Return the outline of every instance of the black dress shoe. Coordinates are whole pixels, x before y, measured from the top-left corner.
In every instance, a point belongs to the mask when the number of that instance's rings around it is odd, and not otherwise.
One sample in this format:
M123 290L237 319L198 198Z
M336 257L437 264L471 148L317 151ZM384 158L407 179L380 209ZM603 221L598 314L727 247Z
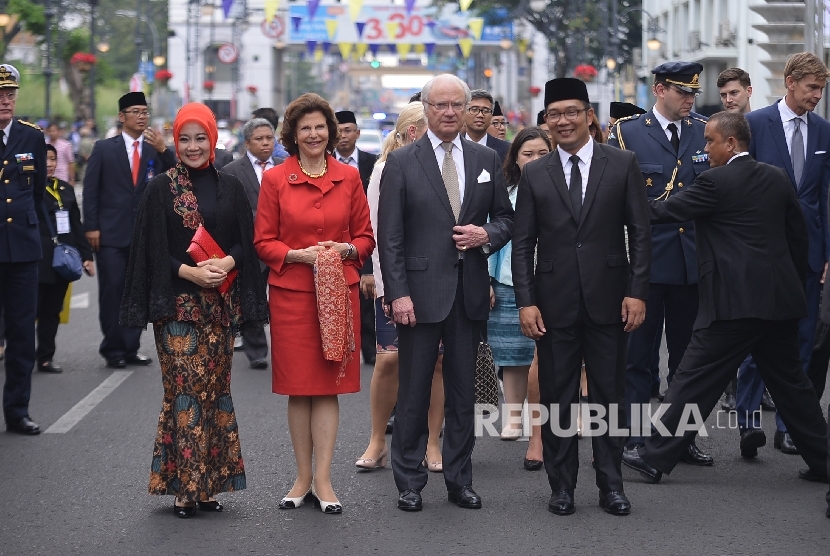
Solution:
M223 505L214 499L213 501L198 501L197 503L199 510L203 511L212 512L223 512Z
M638 447L643 445L636 445L630 449L625 447L622 458L622 463L638 472L651 483L656 484L661 480L663 473L654 468L644 461L639 454Z
M817 472L810 468L806 468L808 469L799 470L798 474L799 478L809 481L814 482L819 482L828 483L828 477L826 472Z
M615 491L600 491L599 496L599 505L609 514L622 516L623 515L629 515L631 512L631 505L624 493Z
M188 518L196 514L197 509L197 505L189 506L178 506L174 501L173 509L174 515L179 518Z
M548 506L549 511L557 515L569 515L575 513L574 496L574 490L562 490L552 494Z
M152 359L149 357L140 354L136 354L128 357L124 360L127 365L145 366L152 364Z
M458 507L470 509L479 509L482 507L482 503L481 499L470 486L465 486L458 489L448 491L448 500L452 503L456 504Z
M740 446L741 456L748 459L755 458L758 453L758 448L765 446L766 442L766 437L764 431L760 429L748 429L741 433Z
M761 407L763 410L776 411L776 406L771 397L766 389L765 389L762 395L761 403Z
M681 457L681 461L688 464L700 466L712 466L714 462L713 458L699 449L693 441L688 447Z
M47 361L43 364L36 365L39 372L52 373L62 373L63 371L61 367L53 364L51 361Z
M540 470L543 466L543 461L535 460L530 460L525 457L523 464L525 470L532 471L536 471Z
M255 359L250 362L250 368L253 369L266 369L268 368L268 364L267 360L263 359Z
M14 421L7 421L7 431L19 434L28 435L37 435L41 433L39 425L31 420L29 416L26 416Z
M401 492L397 504L398 509L405 511L420 511L423 509L422 498L419 490L410 489Z
M779 450L783 453L787 454L796 455L799 453L791 438L790 434L786 432L776 431L774 438L774 448Z
M115 358L111 359L107 359L106 364L107 368L112 368L121 369L125 368L127 364L125 359L119 358Z
M736 398L735 394L731 393L725 393L724 400L721 404L721 408L727 411L731 411L735 410L736 406Z

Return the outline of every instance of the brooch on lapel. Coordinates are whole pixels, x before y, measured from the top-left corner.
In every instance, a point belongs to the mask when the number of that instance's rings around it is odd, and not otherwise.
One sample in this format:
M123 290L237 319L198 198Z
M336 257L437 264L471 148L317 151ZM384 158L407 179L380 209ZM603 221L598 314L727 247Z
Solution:
M647 178L646 181L646 185L650 187L651 186L653 185L652 179L651 178Z
M648 117L645 121L646 126L651 126L652 124L652 120L649 118Z
M293 174L289 174L288 177L289 182L293 182L297 181L298 177L297 175L292 173Z

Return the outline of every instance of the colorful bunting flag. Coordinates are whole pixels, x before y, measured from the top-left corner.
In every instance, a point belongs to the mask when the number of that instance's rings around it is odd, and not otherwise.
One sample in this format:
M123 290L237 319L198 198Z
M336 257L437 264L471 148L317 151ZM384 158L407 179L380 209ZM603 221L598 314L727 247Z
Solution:
M461 13L462 12L466 12L471 4L472 0L459 0L459 5Z
M230 11L234 3L234 0L222 0L222 6L225 19L226 18L230 17L229 16Z
M320 0L307 0L307 9L309 16L309 20L313 20L319 5Z
M461 50L462 55L466 60L470 56L472 49L473 44L473 40L468 37L463 38L459 39L458 44Z
M316 47L316 43L317 44L315 40L307 40L306 43L307 51L309 55L313 55L315 51Z
M372 55L376 57L379 51L379 49L381 45L376 43L373 43L368 45L369 50L372 54Z
M407 15L411 15L412 10L413 11L415 3L416 0L405 0L405 6Z
M400 25L399 21L388 21L385 25L386 29L389 39L395 40L397 36Z
M328 54L329 51L332 44L332 43L328 41L324 41L322 44L322 50L324 54Z
M291 21L292 19L293 32L298 32L302 21L302 17L298 16L292 16Z
M279 7L279 0L265 0L264 10L265 14L265 22L271 22L275 17Z
M362 8L363 0L349 0L349 9L351 21L356 22Z
M361 42L356 45L354 52L354 57L358 60L362 59L366 53L369 47L369 45L363 42Z
M468 26L471 32L474 39L478 41L481 40L482 32L483 31L484 19L480 17L476 17L468 19Z
M365 22L355 22L355 24L357 32L357 37L358 39L362 38L363 31L366 24Z
M432 56L434 52L435 48L435 43L427 43L424 45L425 49L428 56Z
M412 45L409 43L397 43L397 52L401 60L405 60L410 52Z
M325 24L329 41L333 41L336 36L339 23L337 19L326 19Z
M340 50L341 56L344 60L348 59L352 51L353 47L353 43L343 42L337 44Z

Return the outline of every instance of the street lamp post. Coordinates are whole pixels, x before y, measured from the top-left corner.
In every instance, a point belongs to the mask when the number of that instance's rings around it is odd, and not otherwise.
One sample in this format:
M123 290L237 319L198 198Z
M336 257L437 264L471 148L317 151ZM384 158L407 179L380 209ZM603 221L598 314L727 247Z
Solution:
M51 62L52 34L52 22L55 12L50 0L46 0L44 12L46 39L46 63L43 71L45 88L45 107L44 114L47 120L51 118L51 77L53 74Z
M89 100L89 116L94 122L95 118L96 109L95 88L96 72L95 70L96 64L93 63L88 74L89 82L90 99ZM90 54L95 53L95 25L96 9L99 3L99 0L90 0L90 26L89 49Z

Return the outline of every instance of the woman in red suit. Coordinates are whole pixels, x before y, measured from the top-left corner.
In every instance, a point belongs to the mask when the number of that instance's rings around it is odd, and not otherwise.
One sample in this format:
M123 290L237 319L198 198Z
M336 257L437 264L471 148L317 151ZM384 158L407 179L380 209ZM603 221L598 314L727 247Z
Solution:
M360 390L360 362L353 354L354 346L360 346L360 311L358 294L359 270L375 246L367 202L358 170L336 161L330 154L338 140L338 126L331 106L317 94L307 93L294 100L286 109L280 140L291 156L282 163L263 174L255 226L255 245L260 258L270 269L269 280L273 381L273 392L288 396L288 423L297 465L297 476L292 488L279 504L282 509L297 508L310 498L326 513L341 513L342 509L331 484L330 471L339 419L338 395ZM336 250L341 259L351 309L350 322L340 323L351 329L349 348L341 361L325 359L318 304L326 304L324 289L317 294L315 284L315 265L324 250Z

